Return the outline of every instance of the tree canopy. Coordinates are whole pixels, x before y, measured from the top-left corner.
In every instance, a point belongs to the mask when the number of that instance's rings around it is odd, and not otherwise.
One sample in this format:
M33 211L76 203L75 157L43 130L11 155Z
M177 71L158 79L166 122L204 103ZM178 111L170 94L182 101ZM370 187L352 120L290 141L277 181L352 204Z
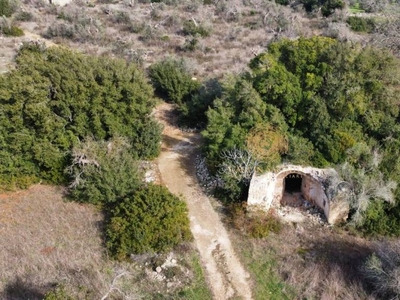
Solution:
M142 71L132 64L127 64L125 61L100 57L91 57L58 47L46 49L39 44L29 44L21 48L16 58L16 69L0 77L0 175L2 184L7 186L15 184L22 186L39 178L55 183L65 182L66 178L64 171L69 162L72 147L88 136L96 140L107 140L117 135L126 138L131 146L131 154L138 158L156 157L159 149L160 127L149 115L154 104L153 91Z
M232 155L228 162L226 153L241 150L243 154L234 156L237 158L249 153L256 162L255 167L268 170L283 161L320 167L348 164L354 167L352 174L353 179L362 175L363 181L387 194L365 193L364 187L359 188L360 198L382 200L392 199L391 193L395 192L398 203L400 192L392 182L400 180L400 161L397 146L400 140L399 112L400 100L397 95L400 89L400 61L387 51L322 37L314 37L295 40L283 40L270 44L267 51L254 58L249 64L251 71L238 77L223 82L221 95L213 101L206 113L207 124L203 134L205 138L205 153L211 168L218 174L228 164L232 165ZM390 211L394 214L393 201L389 201L393 204L381 204L380 209L391 207ZM229 177L240 184L243 177L233 175ZM234 186L224 173L222 179L230 186ZM244 197L246 193L234 191L235 197ZM364 215L376 216L365 209ZM238 159L235 166L239 166L243 163ZM231 168L228 170L241 170L241 168Z

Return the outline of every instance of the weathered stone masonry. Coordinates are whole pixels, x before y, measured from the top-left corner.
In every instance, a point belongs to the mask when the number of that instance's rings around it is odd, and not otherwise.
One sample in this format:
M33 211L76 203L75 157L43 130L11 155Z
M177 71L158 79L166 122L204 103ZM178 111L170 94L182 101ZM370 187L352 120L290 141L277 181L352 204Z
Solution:
M301 178L301 186L300 190L303 197L308 201L319 207L324 213L329 224L335 224L347 219L349 208L348 202L343 194L349 192L346 190L341 190L336 186L326 186L330 184L334 185L333 182L340 182L340 180L328 180L328 178L338 178L336 171L332 169L322 169L292 165L281 165L276 172L270 172L260 175L254 174L250 183L248 202L249 207L257 207L267 211L273 206L280 206L285 190L285 179L296 174ZM336 192L333 193L327 193L328 190Z

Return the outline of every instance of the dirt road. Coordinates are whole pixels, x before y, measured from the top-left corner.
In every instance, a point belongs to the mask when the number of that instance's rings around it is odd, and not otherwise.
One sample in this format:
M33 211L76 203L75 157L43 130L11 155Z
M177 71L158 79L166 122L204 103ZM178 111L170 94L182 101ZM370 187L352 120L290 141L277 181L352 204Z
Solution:
M197 133L186 133L173 126L175 119L172 106L168 104L161 104L155 112L155 117L164 124L162 151L158 159L158 165L162 180L172 193L179 195L183 195L187 203L191 225L191 229L205 269L208 282L215 299L219 300L232 299L252 299L250 285L248 280L249 276L242 266L234 252L227 232L217 214L211 205L209 199L201 190L196 178L195 167L195 158L198 153L198 147L201 136Z

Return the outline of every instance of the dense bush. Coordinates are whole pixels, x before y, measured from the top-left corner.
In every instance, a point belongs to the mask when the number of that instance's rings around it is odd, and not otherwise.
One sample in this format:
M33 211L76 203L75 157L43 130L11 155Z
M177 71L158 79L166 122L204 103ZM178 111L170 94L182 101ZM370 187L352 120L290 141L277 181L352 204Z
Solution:
M180 199L169 192L165 187L150 184L140 188L117 203L111 211L111 218L106 226L107 246L113 256L119 259L123 259L132 253L157 252L167 251L177 244L191 239L191 235L187 215L187 211L185 203Z
M210 79L203 83L199 89L197 93L193 94L180 108L181 116L181 121L185 124L191 127L204 127L207 121L206 112L212 105L215 99L221 97L222 93L222 87L219 81L215 79Z
M388 244L380 245L377 252L370 256L364 267L364 274L371 285L374 289L375 294L382 298L379 299L398 299L400 292L400 245L397 243L392 245Z
M80 202L108 205L127 195L138 188L141 184L142 175L139 171L135 156L128 142L124 138L117 137L107 141L95 141L89 138L75 146L72 151L72 163L66 170L71 179L70 188L70 194L73 199Z
M15 20L23 22L27 22L34 21L35 19L34 15L31 13L27 11L21 10L23 11L17 12L19 13L15 16Z
M167 59L152 65L149 70L149 75L157 93L164 97L169 101L181 105L188 99L191 94L198 90L199 86L198 82L192 79L192 77L183 60Z
M2 16L9 17L14 13L16 8L15 4L17 4L9 0L0 0L0 17Z
M278 233L282 228L282 224L280 220L275 216L273 212L265 213L265 211L248 211L245 204L234 204L229 207L229 211L231 215L231 219L234 227L242 232L247 235L253 238L263 238L267 237L271 233Z
M77 143L89 136L96 140L107 140L115 136L125 137L138 158L155 157L159 151L160 129L149 115L154 104L152 88L148 85L143 73L135 66L120 60L85 56L59 47L46 49L42 45L30 44L21 49L16 59L16 69L0 77L0 104L1 108L0 119L0 170L2 185L20 184L23 180L41 178L54 183L66 182L64 170L70 161L70 152Z
M11 36L16 37L23 36L24 34L23 30L16 26L11 24L7 26L2 26L1 31L5 36Z
M190 35L194 36L198 35L202 37L208 37L210 34L210 29L208 29L203 26L196 23L192 20L186 20L183 24L183 31L182 31L184 35Z
M371 33L375 28L375 24L374 19L354 16L351 16L347 18L346 23L349 24L350 28L354 31L358 32L362 32Z
M400 103L396 95L400 85L399 61L386 51L343 42L323 37L301 38L295 41L283 40L269 45L267 52L259 55L250 62L251 72L234 79L227 79L222 85L221 95L207 105L207 124L203 134L205 142L204 148L209 166L220 179L218 188L223 198L232 201L244 200L250 170L260 170L271 169L282 161L323 167L340 165L341 174L353 189L349 199L352 208L351 223L364 232L370 234L400 234L400 224L397 220L400 215L400 189L394 184L400 180L400 127L398 123ZM248 168L243 168L243 155L233 155L227 160L227 153L246 153L247 162L255 161L255 165L247 164Z
M345 4L345 2L340 0L301 0L301 2L307 12L311 12L316 11L320 9L323 16L327 17L331 15L335 10L336 9L340 9L344 8Z

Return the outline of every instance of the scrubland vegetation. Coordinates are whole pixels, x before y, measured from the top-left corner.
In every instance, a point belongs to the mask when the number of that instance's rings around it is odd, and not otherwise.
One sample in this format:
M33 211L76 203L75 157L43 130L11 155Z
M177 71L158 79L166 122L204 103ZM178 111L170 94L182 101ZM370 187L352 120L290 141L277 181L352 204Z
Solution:
M228 217L237 247L253 278L255 299L320 299L326 297L341 299L395 299L398 295L399 248L395 242L372 242L361 237L398 237L400 233L400 129L399 124L400 58L400 10L398 2L380 1L231 1L140 1L136 3L125 1L75 1L62 8L37 1L0 1L0 32L7 38L20 36L32 29L61 46L47 48L40 42L24 44L18 51L11 71L0 76L0 183L3 191L26 188L37 182L67 186L68 199L78 203L64 203L57 197L60 220L73 220L79 228L59 229L77 231L87 228L87 234L71 246L64 240L66 253L40 244L40 255L21 263L21 268L16 271L4 265L1 285L5 299L22 299L27 296L50 299L96 299L108 294L112 298L144 295L149 298L209 299L197 257L187 243L191 238L185 203L165 188L143 182L142 161L155 158L159 152L161 129L151 115L157 96L176 105L181 126L198 129L204 138L202 149L209 170L216 182L214 192L230 210ZM249 182L254 171L263 172L285 162L320 167L334 167L351 189L348 198L351 208L350 220L339 229L289 228L279 223L273 216L247 215L240 203L246 199ZM173 248L187 269L171 268L165 276L188 278L183 285L164 294L161 285L154 289L144 283L149 278L127 261L132 254L149 256L140 263L160 266L155 252L164 253ZM11 244L3 260L6 265L15 251L17 257L30 257L22 242L9 242L24 228L16 226L4 236L1 244ZM86 209L81 225L67 211ZM70 256L77 249L81 256L68 262L51 255ZM39 226L55 223L56 207L50 221ZM345 12L361 12L367 15L350 15ZM40 272L47 267L58 272ZM30 208L27 202L19 209ZM79 53L64 46L78 48Z

